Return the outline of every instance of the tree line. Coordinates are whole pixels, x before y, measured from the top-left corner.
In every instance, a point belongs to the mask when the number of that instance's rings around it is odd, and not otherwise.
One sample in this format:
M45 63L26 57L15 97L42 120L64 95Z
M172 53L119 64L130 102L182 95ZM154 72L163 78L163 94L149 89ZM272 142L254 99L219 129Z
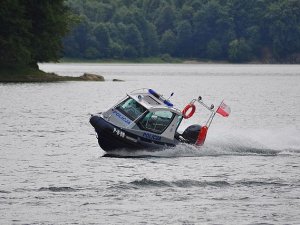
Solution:
M0 67L9 66L14 67L20 65L37 67L37 62L57 61L61 56L84 59L132 59L144 57L160 57L167 58L171 57L216 60L228 60L234 62L242 62L269 59L279 62L300 62L300 0L154 0L26 0L1 0L0 15Z
M81 20L63 41L64 49L64 56L74 58L97 59L118 59L163 56L217 60L228 60L234 62L242 62L254 60L272 59L278 61L293 61L294 57L299 57L300 49L300 0L294 0L163 0L67 0L66 4Z

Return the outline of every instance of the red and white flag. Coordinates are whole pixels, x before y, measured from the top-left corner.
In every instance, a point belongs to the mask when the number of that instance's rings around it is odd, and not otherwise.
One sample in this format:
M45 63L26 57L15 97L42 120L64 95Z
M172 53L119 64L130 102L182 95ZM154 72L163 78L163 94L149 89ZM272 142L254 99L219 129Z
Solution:
M230 107L227 105L222 101L216 112L217 113L225 117L228 117L231 111Z

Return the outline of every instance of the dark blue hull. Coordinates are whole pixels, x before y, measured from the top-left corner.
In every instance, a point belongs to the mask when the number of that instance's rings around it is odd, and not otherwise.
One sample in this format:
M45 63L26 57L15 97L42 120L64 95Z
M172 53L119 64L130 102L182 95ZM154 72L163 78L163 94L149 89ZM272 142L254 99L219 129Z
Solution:
M126 131L123 129L112 124L108 122L98 115L93 115L90 119L90 124L94 127L96 132L98 136L98 141L99 145L104 151L108 152L112 152L116 150L124 149L127 151L134 151L146 149L152 151L150 150L155 150L160 149L166 147L174 147L176 144L168 144L161 142L155 142L151 140L141 137Z

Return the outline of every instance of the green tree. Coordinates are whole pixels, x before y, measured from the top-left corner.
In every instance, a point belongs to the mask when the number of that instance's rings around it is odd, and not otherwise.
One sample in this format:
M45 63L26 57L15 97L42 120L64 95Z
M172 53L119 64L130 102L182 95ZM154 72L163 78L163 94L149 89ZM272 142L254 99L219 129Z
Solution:
M234 39L235 35L233 28L233 21L227 7L222 6L220 2L216 0L211 0L204 4L200 10L196 13L193 20L194 24L194 47L195 55L206 58L207 48L209 41L213 39L218 41L221 46L221 51L219 56L226 57L225 51L227 47L229 42Z
M161 34L165 32L167 30L172 30L174 27L174 25L176 18L174 10L171 6L164 6L166 7L162 8L160 13L156 21L156 25L158 33Z
M251 56L251 50L245 39L237 39L230 42L229 47L229 57L230 61L235 62L243 62L249 60L249 59Z
M145 50L144 55L147 56L153 56L158 54L159 50L159 38L157 34L156 27L151 23L147 22L146 26L145 26L143 35L144 37L144 48Z
M286 0L282 1L277 1L269 5L268 10L264 17L265 22L269 24L268 31L268 36L270 40L270 46L273 51L273 54L278 58L285 57L290 54L295 53L300 51L300 2L295 0Z
M117 44L119 43L112 42L110 45L110 55L111 57L116 59L121 58L122 58L124 53L122 48L121 45Z
M127 51L130 52L131 57L137 57L142 55L143 53L143 49L144 45L143 40L141 34L135 25L132 24L128 26L125 35L124 42L128 45L127 47ZM136 52L135 54L131 54L132 52Z
M88 47L86 50L85 48L84 55L83 54L84 58L91 59L95 59L99 57L99 53L97 49L94 47Z
M18 0L2 0L0 10L1 31L0 40L0 64L5 65L24 65L37 67L37 62L57 61L60 58L62 49L62 38L66 35L69 30L71 22L71 15L68 8L64 4L64 0L45 0L41 1L37 0L24 1Z
M166 53L171 55L175 52L176 44L176 38L174 34L171 30L166 30L168 31L165 31L160 42L160 49L162 54Z
M107 57L108 53L109 53L110 37L107 27L102 23L100 23L96 25L93 32L96 40L98 53L98 57L102 58Z
M259 56L260 56L261 52L261 48L263 47L262 40L262 35L260 31L260 27L258 25L255 25L248 27L245 32L245 38L249 44L250 48L251 48L254 55Z
M31 0L29 1L21 1L25 3L26 14L30 19L32 27L29 32L32 34L30 49L31 54L32 64L36 64L38 62L57 61L61 57L62 45L62 38L68 33L71 20L69 10L64 4L64 0L45 0L41 1L37 0Z
M180 57L188 57L192 55L192 50L191 52L192 44L192 27L189 21L185 20L181 22L180 22L177 27L176 48L176 55Z
M187 4L183 5L183 6L181 10L181 16L182 20L185 20L192 21L194 13L194 10L190 5Z
M0 10L0 21L1 25L0 34L0 65L16 65L22 64L26 65L32 62L31 58L30 39L33 35L30 33L31 25L31 21L25 16L26 12L26 9L24 4L18 0L2 0Z
M88 48L90 44L94 44L95 43L91 42L92 27L88 20L89 19L85 16L81 16L80 18L80 22L73 28L72 32L68 33L70 34L64 38L64 48L65 56L71 57L75 57L84 58L85 53L84 53L87 48Z
M206 56L207 54L208 58L213 59L220 59L222 54L222 47L221 45L217 40L213 39L209 41L207 45L206 52Z

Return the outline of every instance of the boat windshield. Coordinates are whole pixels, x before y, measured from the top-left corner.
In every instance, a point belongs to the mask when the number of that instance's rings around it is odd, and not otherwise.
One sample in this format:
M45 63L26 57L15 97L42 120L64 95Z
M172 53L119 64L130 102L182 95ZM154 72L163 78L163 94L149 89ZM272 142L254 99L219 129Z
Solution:
M152 132L160 134L163 133L173 120L175 114L169 111L157 111L155 112L148 112L143 118L139 120L138 125L142 130L146 130Z
M134 121L135 120L147 110L147 109L140 104L138 102L131 98L127 98L116 107L117 111L118 110L122 113L129 118Z

